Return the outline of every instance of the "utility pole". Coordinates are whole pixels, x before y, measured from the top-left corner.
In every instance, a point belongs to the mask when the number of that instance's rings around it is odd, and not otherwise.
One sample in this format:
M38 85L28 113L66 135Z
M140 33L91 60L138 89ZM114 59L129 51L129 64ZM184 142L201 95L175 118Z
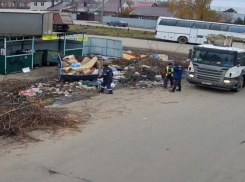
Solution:
M120 12L121 15L122 13L122 4L121 0L119 0L118 9L118 16Z
M102 4L101 15L101 24L103 24L103 20L104 8L104 0L103 0Z

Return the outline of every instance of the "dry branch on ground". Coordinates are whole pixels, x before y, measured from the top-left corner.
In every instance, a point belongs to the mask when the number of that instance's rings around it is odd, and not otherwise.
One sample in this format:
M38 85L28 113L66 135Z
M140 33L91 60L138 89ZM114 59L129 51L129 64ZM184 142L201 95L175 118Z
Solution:
M30 135L29 136L29 132L35 130L50 130L55 131L58 129L63 128L78 129L78 123L84 123L83 116L79 115L82 113L72 113L73 116L78 115L75 119L70 117L71 112L67 109L63 108L45 108L46 104L44 100L40 97L27 97L19 95L18 92L22 89L29 87L29 82L18 80L5 80L1 82L0 93L0 136L9 137L9 136L14 137L18 140L22 140L26 139L37 140Z

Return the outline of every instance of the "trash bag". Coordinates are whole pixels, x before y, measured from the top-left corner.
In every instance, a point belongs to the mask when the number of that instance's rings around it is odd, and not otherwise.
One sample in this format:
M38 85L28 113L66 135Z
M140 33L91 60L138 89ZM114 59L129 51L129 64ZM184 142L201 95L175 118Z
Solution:
M156 61L157 60L159 59L159 55L158 54L154 54L153 57Z
M70 65L72 67L80 67L82 65L79 63L75 63Z
M111 83L111 87L114 88L115 88L115 84L113 83Z

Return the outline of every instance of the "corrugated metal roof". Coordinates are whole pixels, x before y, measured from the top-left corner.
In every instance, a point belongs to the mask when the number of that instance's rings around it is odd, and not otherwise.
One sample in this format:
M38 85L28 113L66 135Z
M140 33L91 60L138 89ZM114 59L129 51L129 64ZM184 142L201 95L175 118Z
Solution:
M158 6L154 3L148 2L138 2L140 3L136 3L135 6L136 7L147 7Z
M59 11L66 8L70 3L71 2L60 2L58 3L52 7L47 8L47 10L52 11Z
M168 8L162 7L137 7L137 8L129 14L133 15L142 16L157 17L161 16L168 17L172 17L173 15L174 14L170 12L169 13Z
M53 11L57 11L66 10L73 9L72 5L71 7L71 2L61 2L57 4L52 7L51 7L46 10ZM96 2L93 2L87 3L87 7L84 7L84 3L82 2L78 2L77 11L80 12L84 12L89 11L90 7L93 7L91 6L96 5ZM94 9L96 9L95 7Z
M119 0L107 0L109 1L105 2L104 7L104 11L109 12L118 12L119 2ZM122 6L125 2L126 4L126 0L121 0L121 1ZM101 10L101 6L100 8L97 10Z

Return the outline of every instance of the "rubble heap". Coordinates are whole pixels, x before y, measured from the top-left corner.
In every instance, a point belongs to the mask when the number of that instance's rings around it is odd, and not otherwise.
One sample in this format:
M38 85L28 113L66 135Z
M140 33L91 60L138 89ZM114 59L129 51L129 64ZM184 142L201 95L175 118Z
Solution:
M137 59L138 58L132 59L117 59L112 62L113 66L118 69L124 70L124 73L120 72L123 76L120 77L124 79L122 79L118 78L118 81L127 85L133 85L138 83L141 81L148 81L147 84L155 80L155 84L160 84L165 77L166 73L166 67L167 67L169 63L177 64L180 66L184 67L184 69L187 69L189 65L189 60L184 59L184 60L177 57L172 57L174 56L170 57L175 59L173 60L169 60L169 57L165 55L156 56L152 55L148 55Z
M61 128L68 128L77 129L77 124L85 122L84 117L80 113L75 113L76 117L72 112L73 118L69 117L71 113L69 110L62 108L57 108L53 109L44 107L47 106L42 94L34 97L19 94L19 91L28 87L30 83L24 81L16 80L5 80L0 83L0 135L5 137L14 136L18 140L28 139L37 140L28 134L28 132L34 130L40 129L51 130L55 130Z

